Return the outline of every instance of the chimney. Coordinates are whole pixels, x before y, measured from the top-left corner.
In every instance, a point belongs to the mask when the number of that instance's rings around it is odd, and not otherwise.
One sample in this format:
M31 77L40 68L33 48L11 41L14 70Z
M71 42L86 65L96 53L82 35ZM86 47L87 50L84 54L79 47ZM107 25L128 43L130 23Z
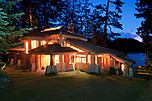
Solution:
M68 29L72 32L74 32L74 24L73 23L68 25Z

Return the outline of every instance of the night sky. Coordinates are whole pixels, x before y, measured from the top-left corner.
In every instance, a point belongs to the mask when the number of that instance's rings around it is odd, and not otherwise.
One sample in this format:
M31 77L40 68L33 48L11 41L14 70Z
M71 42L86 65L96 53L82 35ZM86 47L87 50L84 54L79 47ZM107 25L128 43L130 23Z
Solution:
M120 22L121 22L123 26L123 30L115 29L113 29L113 31L121 33L121 37L124 38L132 38L136 39L140 41L142 41L140 37L138 36L137 36L136 32L138 27L139 27L142 20L143 19L136 19L136 16L135 18L134 13L136 13L135 6L136 8L135 4L136 0L121 0L125 3L122 8L123 13L122 14L122 18ZM93 3L93 5L101 4L105 3L106 5L107 1L108 0L91 0L89 1ZM112 10L112 6L114 5L110 5L110 6Z

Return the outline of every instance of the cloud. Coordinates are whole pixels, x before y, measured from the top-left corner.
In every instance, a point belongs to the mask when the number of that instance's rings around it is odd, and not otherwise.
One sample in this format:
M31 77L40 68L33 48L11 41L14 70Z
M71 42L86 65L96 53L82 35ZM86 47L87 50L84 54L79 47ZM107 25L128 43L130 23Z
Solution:
M130 38L140 41L138 42L142 42L142 38L138 35L136 33L130 32L131 33L127 32L128 33L121 32L120 34L122 35L119 37L124 38Z

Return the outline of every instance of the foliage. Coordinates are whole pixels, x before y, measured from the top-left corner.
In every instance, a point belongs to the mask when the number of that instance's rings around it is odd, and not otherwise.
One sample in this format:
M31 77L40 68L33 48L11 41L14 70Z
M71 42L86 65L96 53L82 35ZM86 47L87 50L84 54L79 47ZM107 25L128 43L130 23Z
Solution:
M5 71L1 71L0 69L0 78L3 77L7 77L7 73Z
M24 14L22 13L14 13L10 11L12 10L14 6L17 6L17 1L10 1L0 0L1 3L0 8L0 30L1 28L0 33L0 58L6 51L6 49L20 45L22 43L17 42L17 38L22 37L23 35L23 33L27 33L30 32L28 31L32 29L29 28L23 28L17 29L15 25L13 25L14 21L19 20L20 20L20 17Z
M7 64L1 60L0 61L0 70L1 68L4 64Z
M109 67L109 74L114 75L116 75L116 71L118 71L113 67Z
M54 72L50 72L49 74L45 74L46 76L53 75L58 75Z
M123 75L123 71L120 69L118 69L119 75Z
M151 51L148 52L149 56L148 54L148 62L151 68L152 68L152 44L150 48Z
M137 28L138 31L137 32L138 36L139 34L140 36L143 40L143 42L148 50L149 46L149 45L152 38L151 36L152 32L152 19L151 21L152 15L152 4L151 0L136 0L136 10L139 12L135 14L136 18L141 18L145 19L141 22L141 27Z

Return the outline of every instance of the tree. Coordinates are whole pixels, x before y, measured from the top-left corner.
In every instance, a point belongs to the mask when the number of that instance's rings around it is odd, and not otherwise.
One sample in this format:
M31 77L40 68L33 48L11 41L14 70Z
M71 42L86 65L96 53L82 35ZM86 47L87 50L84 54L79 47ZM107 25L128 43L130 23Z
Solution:
M100 10L102 12L102 16L104 19L104 27L103 25L104 30L102 34L103 34L102 37L102 43L103 41L102 46L108 47L107 46L107 42L110 38L114 38L116 36L120 36L120 34L118 33L113 32L112 29L113 28L123 29L122 26L122 25L119 21L121 20L122 16L120 15L122 12L121 8L124 3L120 0L116 0L112 1L111 0L107 0L107 4L102 5L100 4L96 6L96 9ZM110 4L113 4L115 6L115 10L110 10Z
M140 36L143 40L143 42L146 48L145 51L147 51L151 48L149 48L150 44L149 46L151 40L149 39L151 39L152 31L152 1L150 0L136 0L136 10L139 12L135 14L136 18L141 18L145 19L141 22L141 27L137 28L138 31L137 32L138 36L139 34ZM147 52L145 52L145 67L147 67L147 63L146 59L147 55Z
M16 40L15 39L19 37L23 36L23 33L27 33L32 29L30 28L19 28L19 29L15 27L17 26L13 25L14 21L19 21L19 20L24 13L12 13L11 11L13 7L13 6L17 6L17 1L8 1L0 0L0 4L1 2L0 7L0 58L4 53L5 55L6 49L20 45L22 43L16 42Z

